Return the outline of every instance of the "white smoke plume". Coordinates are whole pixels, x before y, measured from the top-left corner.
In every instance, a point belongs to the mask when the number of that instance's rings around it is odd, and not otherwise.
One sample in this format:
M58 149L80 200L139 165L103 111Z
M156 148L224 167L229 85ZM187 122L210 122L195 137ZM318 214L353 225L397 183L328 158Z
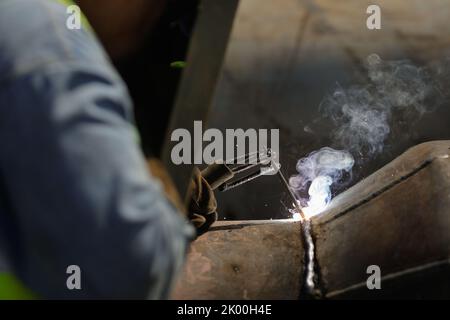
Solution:
M382 151L384 142L390 131L390 127L388 123L391 115L388 105L377 99L370 91L365 88L359 87L352 87L346 90L339 87L336 91L323 102L321 107L325 109L325 113L330 117L335 125L335 129L332 133L338 145L343 147L355 154L364 154L371 155Z
M324 210L331 199L331 185L336 182L348 177L354 164L354 158L349 152L342 150L337 150L327 147L313 152L306 157L299 160L296 166L298 174L291 177L289 182L292 188L299 193L304 192L308 189L309 200L302 199L301 206L309 208L305 210L305 214L310 215L309 211L317 214Z
M427 111L427 107L425 103L426 99L433 91L433 85L429 73L425 67L417 67L406 60L396 61L383 61L377 54L372 54L367 59L368 76L374 85L379 99L386 98L387 107L402 108L409 107L414 108L421 114Z
M305 213L311 216L324 211L327 205L331 201L333 185L338 185L351 178L351 171L355 162L360 164L365 159L373 157L383 151L386 140L392 131L392 123L407 123L410 127L413 121L417 121L424 113L434 110L439 104L439 100L446 95L442 85L446 81L439 81L450 79L450 74L447 67L450 63L446 61L447 65L439 63L431 67L417 67L407 60L393 61L383 61L377 54L370 54L366 60L367 76L367 83L344 88L338 85L332 94L326 97L322 102L319 108L321 112L327 119L331 119L334 128L331 132L336 147L344 150L337 150L327 147L318 150L299 160L296 167L298 173L290 178L290 184L300 198L300 204L305 207Z
M411 127L413 121L417 121L424 113L431 111L439 105L437 101L441 95L432 80L431 71L428 67L417 67L407 60L391 61L385 61L375 54L370 54L366 63L368 83L344 88L337 86L333 94L329 95L321 102L320 109L325 117L332 120L335 128L332 134L337 145L350 151L356 156L373 156L383 151L386 138L390 135L392 122L406 122Z

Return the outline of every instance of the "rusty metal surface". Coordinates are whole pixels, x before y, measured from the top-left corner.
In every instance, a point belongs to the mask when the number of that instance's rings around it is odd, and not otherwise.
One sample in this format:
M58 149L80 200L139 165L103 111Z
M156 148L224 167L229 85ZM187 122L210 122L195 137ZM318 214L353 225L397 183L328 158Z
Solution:
M173 299L297 299L300 294L303 270L303 252L300 223L289 220L280 220L276 221L257 221L217 222L210 231L195 241L191 246L185 269L173 294Z
M448 286L438 285L449 277L448 266L450 255L450 157L450 141L436 141L422 144L412 148L395 160L333 200L331 207L321 215L313 219L313 235L316 245L316 257L321 288L327 298L354 297L371 297L365 285L368 277L366 270L369 265L378 265L381 269L382 279L386 279L387 290L374 293L380 296L384 291L386 295L395 293L396 297L410 297L412 293L422 297L436 297L437 289L445 298L449 292ZM411 291L412 279L417 279L415 291Z
M450 211L450 141L436 141L419 145L409 150L389 164L334 199L327 211L312 219L312 232L315 248L315 260L317 284L323 293L323 298L450 298L450 292ZM214 225L212 230L195 241L191 248L185 268L174 294L174 299L302 299L301 293L305 276L304 246L300 223L292 220L275 220L271 221L247 221L219 222ZM382 290L368 290L366 286L368 276L366 272L368 265L377 265L381 267Z

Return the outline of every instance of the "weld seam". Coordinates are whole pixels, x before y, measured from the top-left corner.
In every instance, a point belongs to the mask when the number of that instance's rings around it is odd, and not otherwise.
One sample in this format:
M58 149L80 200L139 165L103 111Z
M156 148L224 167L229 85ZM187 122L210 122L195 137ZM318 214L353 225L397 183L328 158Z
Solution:
M309 300L321 298L323 296L323 292L321 285L320 269L317 263L315 247L315 240L312 233L312 225L310 220L306 220L301 223L301 228L303 244L304 254L304 260L303 264L304 266L304 270L302 276L302 283L300 295L299 299L304 299Z

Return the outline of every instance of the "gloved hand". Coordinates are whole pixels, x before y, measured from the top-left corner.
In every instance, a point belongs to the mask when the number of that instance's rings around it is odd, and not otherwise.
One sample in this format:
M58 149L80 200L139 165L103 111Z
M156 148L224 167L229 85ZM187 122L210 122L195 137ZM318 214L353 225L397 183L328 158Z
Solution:
M187 217L197 229L197 235L204 234L217 219L217 203L214 194L213 188L217 188L223 181L232 175L228 168L224 166L209 166L202 172L197 168L194 169L193 175L189 187L190 196L188 203ZM151 158L148 163L152 175L161 181L167 198L178 208L180 212L186 214L186 207L180 197L173 184L172 180L159 159Z
M206 232L209 228L218 218L217 211L217 202L211 187L198 168L194 168L193 177L190 184L190 188L191 196L188 209L188 217L191 222L196 228L198 236Z

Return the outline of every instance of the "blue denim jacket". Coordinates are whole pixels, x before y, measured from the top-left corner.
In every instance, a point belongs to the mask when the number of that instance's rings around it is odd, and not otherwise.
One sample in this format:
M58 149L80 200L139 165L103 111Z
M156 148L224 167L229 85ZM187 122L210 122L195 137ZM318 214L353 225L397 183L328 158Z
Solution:
M50 0L1 0L0 5L0 255L3 259L3 266L13 272L37 295L48 298L165 298L176 274L183 262L186 245L194 231L164 197L160 184L149 175L145 162L135 138L131 102L125 87L93 35L83 30L70 30L66 28L66 11L64 7ZM69 290L65 283L69 276L66 272L68 265L78 265L81 269L81 290Z

